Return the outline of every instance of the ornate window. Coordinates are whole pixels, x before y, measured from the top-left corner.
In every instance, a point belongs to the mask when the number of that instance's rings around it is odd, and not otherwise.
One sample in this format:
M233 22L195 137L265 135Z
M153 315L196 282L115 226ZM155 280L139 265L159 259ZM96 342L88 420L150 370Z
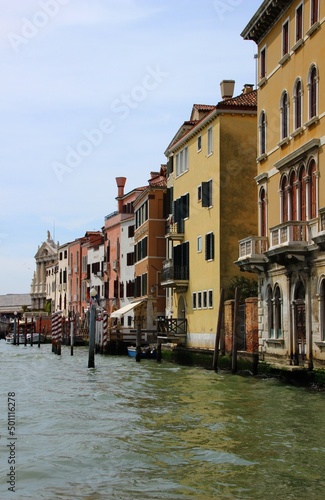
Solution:
M262 155L266 154L266 115L265 111L262 111L260 115L259 122L259 135L260 151L260 155Z
M298 79L295 84L294 91L294 123L295 129L299 129L302 125L302 84L300 79Z
M317 116L318 84L318 80L317 69L315 65L312 65L309 72L308 82L309 102L309 119L311 119L316 116Z
M288 137L289 133L289 129L288 120L289 116L288 109L289 104L288 95L287 91L284 91L281 97L280 109L281 117L281 139L284 139Z

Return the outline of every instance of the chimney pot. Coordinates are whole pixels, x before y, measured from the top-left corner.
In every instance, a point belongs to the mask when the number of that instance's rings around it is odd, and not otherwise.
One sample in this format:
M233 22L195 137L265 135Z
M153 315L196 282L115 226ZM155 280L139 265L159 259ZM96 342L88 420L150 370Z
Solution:
M232 98L234 93L235 81L233 80L224 80L220 82L221 94L223 100L230 99Z

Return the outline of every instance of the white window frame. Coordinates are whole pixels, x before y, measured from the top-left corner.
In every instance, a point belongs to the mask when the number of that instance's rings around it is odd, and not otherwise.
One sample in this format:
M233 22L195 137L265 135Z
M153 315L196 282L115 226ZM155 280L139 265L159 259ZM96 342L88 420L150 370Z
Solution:
M185 146L183 149L176 154L176 177L180 176L182 174L187 171L188 171L188 146Z
M208 128L207 133L207 156L209 156L213 154L213 128L212 126Z
M197 251L198 253L202 253L202 237L201 235L197 237Z

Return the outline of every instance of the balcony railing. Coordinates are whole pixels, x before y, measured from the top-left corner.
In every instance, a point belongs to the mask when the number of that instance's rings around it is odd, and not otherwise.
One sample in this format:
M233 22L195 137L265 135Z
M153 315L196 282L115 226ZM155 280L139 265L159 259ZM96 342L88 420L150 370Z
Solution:
M303 244L307 245L310 241L309 236L308 225L308 221L288 221L270 229L271 239L271 243L270 248L281 246L295 245L300 246Z
M181 282L187 282L189 279L189 265L178 266L173 264L173 259L166 259L163 264L163 269L161 275L161 284L166 286L166 283L172 283L176 285Z
M239 241L239 260L244 259L255 257L263 254L268 248L268 238L266 237L251 236Z
M174 223L168 223L167 225L166 232L166 236L170 239L175 240L182 241L184 237L184 224L179 224L176 222Z

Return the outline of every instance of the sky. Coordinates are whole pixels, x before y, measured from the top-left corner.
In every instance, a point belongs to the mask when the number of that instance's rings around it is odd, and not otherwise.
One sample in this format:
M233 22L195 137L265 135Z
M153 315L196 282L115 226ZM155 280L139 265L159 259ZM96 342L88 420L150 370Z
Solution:
M63 244L83 236L87 230L100 230L107 215L117 209L115 176L127 177L125 192L146 184L152 171L157 171L166 160L164 151L183 122L189 119L193 104L216 104L221 100L220 83L224 78L236 81L234 96L240 94L245 83L255 83L255 61L256 45L251 41L244 41L240 34L261 4L262 0L126 0L9 0L0 0L0 56L2 72L0 82L0 153L1 171L0 194L0 295L12 293L29 293L35 267L35 254L50 232L55 242Z

